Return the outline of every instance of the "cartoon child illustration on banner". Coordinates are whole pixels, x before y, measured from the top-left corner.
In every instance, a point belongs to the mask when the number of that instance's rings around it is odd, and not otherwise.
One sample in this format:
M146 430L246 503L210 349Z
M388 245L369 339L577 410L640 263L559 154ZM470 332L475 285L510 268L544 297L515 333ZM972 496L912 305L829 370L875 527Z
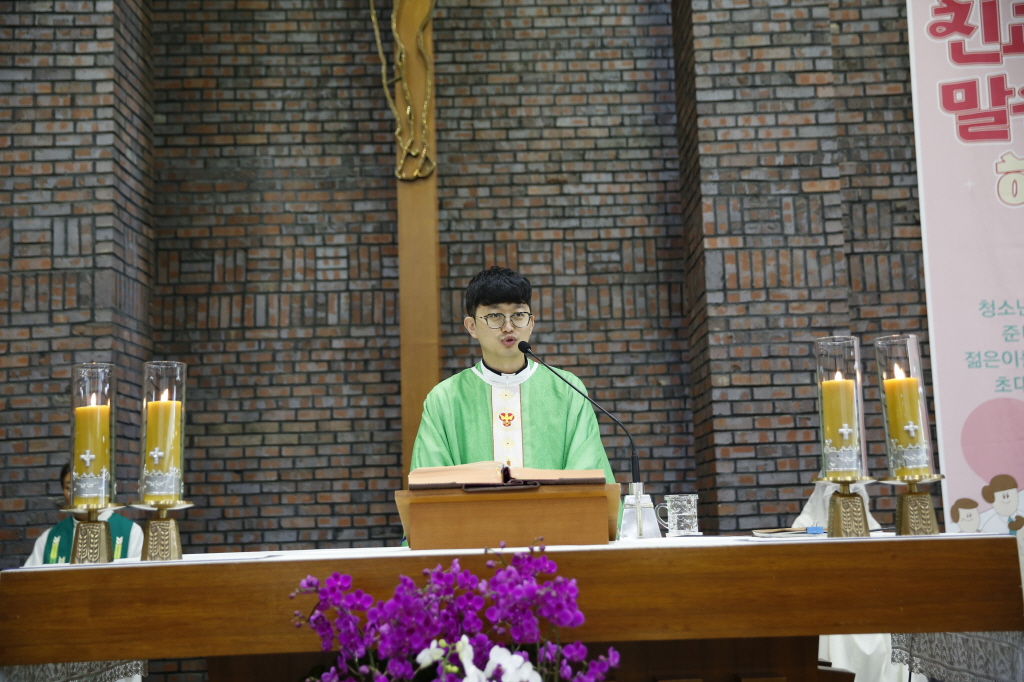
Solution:
M987 401L975 408L968 417L961 432L961 444L966 462L977 475L990 482L978 491L987 506L982 509L973 498L959 498L950 509L950 517L961 532L976 532L1006 534L1014 534L1024 526L1024 497L1020 491L1024 478L1024 402L1007 397Z
M1019 516L1024 514L1024 510L1019 509L1020 497L1016 479L1003 473L992 478L990 484L982 489L982 494L985 501L993 504L992 509L986 512L981 532L992 533L1006 533L1010 531L1010 524L1016 521Z
M961 533L971 533L978 532L980 527L980 514L978 508L978 502L969 498L960 498L952 506L950 512L950 517Z

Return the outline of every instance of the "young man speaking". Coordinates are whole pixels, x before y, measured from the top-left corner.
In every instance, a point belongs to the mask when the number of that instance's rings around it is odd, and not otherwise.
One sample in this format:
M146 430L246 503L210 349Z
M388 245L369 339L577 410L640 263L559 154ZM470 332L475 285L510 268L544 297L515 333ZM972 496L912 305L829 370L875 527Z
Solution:
M549 369L528 360L518 348L520 341L529 341L535 322L530 306L531 286L527 279L510 269L494 266L477 274L467 287L465 329L479 343L483 361L441 382L427 396L412 455L411 469L428 466L448 466L488 460L500 461L508 465L544 469L602 469L608 483L615 483L601 439L593 407ZM583 382L569 372L554 370L583 391Z

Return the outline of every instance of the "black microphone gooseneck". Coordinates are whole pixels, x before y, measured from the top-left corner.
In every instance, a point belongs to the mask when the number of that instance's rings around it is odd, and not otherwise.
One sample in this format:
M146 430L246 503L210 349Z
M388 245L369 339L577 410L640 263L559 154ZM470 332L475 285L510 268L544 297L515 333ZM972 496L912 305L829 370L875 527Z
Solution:
M530 356L540 364L546 367L556 376L577 392L594 406L611 419L625 432L630 441L632 454L631 458L632 482L638 484L641 482L640 477L640 470L638 454L634 440L627 428L623 425L621 421L596 402L566 379L562 375L555 371L535 354L527 341L520 341L518 345L518 349L525 354Z

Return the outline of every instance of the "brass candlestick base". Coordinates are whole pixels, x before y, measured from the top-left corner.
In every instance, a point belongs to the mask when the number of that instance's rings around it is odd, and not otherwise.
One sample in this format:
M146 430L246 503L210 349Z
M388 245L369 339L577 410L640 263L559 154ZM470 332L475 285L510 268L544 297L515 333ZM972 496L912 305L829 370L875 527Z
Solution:
M896 535L934 535L939 533L935 512L930 494L926 492L916 492L909 491L898 494L896 512Z
M898 494L896 512L896 535L935 535L939 532L934 508L931 495L927 492L917 490L917 484L912 482L908 486L908 491Z
M859 494L850 492L849 484L842 483L838 492L833 493L829 501L827 532L828 537L870 537L863 499Z
M918 485L937 481L943 479L942 475L934 474L923 476L918 475L894 477L882 479L883 483L908 486L907 491L899 493L897 497L896 518L896 534L901 536L910 535L933 535L938 534L938 526L933 502L930 493L918 490Z
M142 552L142 561L157 561L180 560L182 556L182 548L176 520L169 518L149 519L146 527Z
M110 563L113 559L112 539L109 524L105 521L98 521L98 510L88 510L88 520L79 522L75 531L71 559L71 564L91 564Z
M148 520L144 534L144 540L141 559L145 561L163 561L180 560L182 556L182 547L177 523L175 519L168 517L168 511L191 507L192 503L184 502L179 502L169 506L161 505L155 507L140 503L131 505L138 508L157 511L157 518Z
M828 474L824 476L814 478L813 482L820 485L832 483L838 485L840 489L831 496L829 500L827 525L826 530L828 537L870 537L864 500L859 494L851 492L850 486L855 483L867 483L874 482L874 478L859 476L837 476Z

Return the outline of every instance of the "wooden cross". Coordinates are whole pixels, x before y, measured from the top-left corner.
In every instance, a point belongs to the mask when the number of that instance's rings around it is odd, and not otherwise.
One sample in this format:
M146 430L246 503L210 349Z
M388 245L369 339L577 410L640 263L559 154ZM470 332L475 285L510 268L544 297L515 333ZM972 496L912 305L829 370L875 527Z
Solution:
M438 174L437 170L426 176L410 180L397 180L397 234L398 244L400 365L402 418L402 451L403 479L407 480L413 445L422 414L422 405L427 394L440 380L440 254L438 230ZM395 3L397 42L406 47L404 59L404 83L395 83L394 98L398 112L411 111L413 121L420 121L426 100L426 140L422 140L424 129L417 125L406 131L417 136L414 147L425 145L436 160L436 142L434 97L425 97L434 87L432 80L433 45L432 38L432 3L427 0L406 0ZM401 158L407 168L420 163L416 157L403 157L401 148L396 148L396 158ZM422 38L426 59L417 48L417 34L424 25Z

